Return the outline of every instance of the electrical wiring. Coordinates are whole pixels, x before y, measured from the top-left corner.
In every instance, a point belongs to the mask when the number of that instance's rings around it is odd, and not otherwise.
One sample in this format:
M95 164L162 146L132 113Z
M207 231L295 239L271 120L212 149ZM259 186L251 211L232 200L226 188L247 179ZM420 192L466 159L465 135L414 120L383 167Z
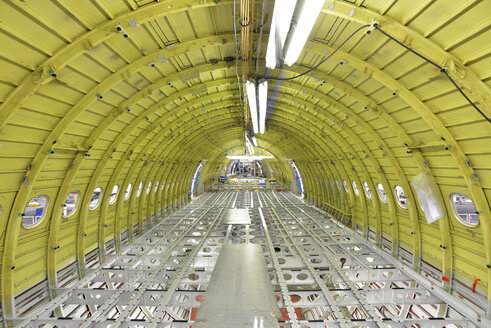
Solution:
M365 25L360 27L356 30L349 36L328 56L316 65L304 72L295 76L287 78L271 77L266 77L263 79L270 80L276 80L283 81L292 80L298 78L307 74L316 69L325 62L333 56L342 46L361 30L365 28L370 27L370 25Z
M237 37L236 18L235 20L236 14L236 0L234 0L233 6L234 22L234 30L235 48L236 58L235 67L236 75L238 83L239 93L240 102L242 103L242 96L241 85L239 76L238 71L238 48Z
M434 66L438 68L450 81L468 102L471 106L475 108L487 121L491 123L491 119L484 114L470 99L464 92L450 76L447 71L446 68L439 65L410 47L404 44L391 35L381 29L380 27L376 26L376 29L387 37L406 49L424 60Z
M444 74L460 93L475 110L489 122L491 123L491 119L475 104L457 84L453 78L449 75L445 67L443 67L401 42L391 35L384 31L377 25L374 24L373 26L379 31L387 37L414 54L432 65L439 69L440 72ZM328 56L319 63L313 67L302 73L291 77L286 78L274 77L264 77L264 79L269 80L286 81L295 79L303 76L311 72L316 69L321 65L328 60L348 41L361 30L368 27L371 27L372 25L365 25L360 27L356 30L350 35Z

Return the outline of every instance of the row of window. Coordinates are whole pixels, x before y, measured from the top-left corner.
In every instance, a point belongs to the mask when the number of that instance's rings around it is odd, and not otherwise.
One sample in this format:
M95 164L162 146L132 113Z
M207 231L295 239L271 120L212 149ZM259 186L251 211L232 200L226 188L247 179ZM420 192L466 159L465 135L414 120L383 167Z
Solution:
M22 226L26 228L30 228L38 225L43 220L49 205L49 198L45 195L38 195L30 200L26 206L22 221ZM65 201L65 202L62 214L64 218L67 218L74 214L77 208L81 194L81 192L76 190L69 193ZM98 207L103 191L102 187L97 187L93 192L90 202L89 207L90 210L94 210ZM109 205L113 205L116 201L119 193L120 185L114 185L109 198ZM133 184L129 183L124 196L125 201L129 199L132 190ZM140 182L137 192L136 197L140 197L143 189L143 182ZM147 187L146 194L150 193L152 186L152 181L150 181ZM158 180L154 187L154 192L158 191L159 184ZM164 183L160 186L163 187Z
M449 199L451 207L455 217L460 223L467 226L474 227L479 224L479 215L472 200L467 196L458 192L450 193ZM22 226L27 228L36 226L41 222L45 215L50 201L46 195L40 195L31 199L26 206L22 221ZM78 204L81 193L78 191L73 191L68 194L63 209L63 217L67 218L74 214ZM103 189L98 186L94 191L89 206L89 210L95 210L99 204ZM407 209L407 203L403 188L396 184L394 191L399 204L402 208ZM118 197L119 189L119 185L114 185L109 200L109 205L113 205ZM377 182L377 191L382 202L387 203L387 197L383 186ZM367 198L371 199L372 195L370 190L366 181L364 181L363 186ZM133 184L130 183L125 192L124 201L128 200L131 194ZM139 183L136 196L140 198L143 188L143 182ZM356 195L359 196L359 191L355 181L352 181L353 189ZM346 192L349 192L349 187L346 181L342 180ZM146 194L150 193L152 186L151 180L147 187ZM158 191L159 181L154 185L154 192ZM341 190L341 184L336 180L337 189ZM163 189L164 183L161 186Z
M408 207L405 194L403 188L397 184L394 188L394 191L399 204L402 208L407 209ZM381 183L377 183L377 188L379 196L383 203L387 203L387 197L384 189ZM371 191L366 181L363 184L363 188L368 199L371 199L372 197ZM358 196L359 192L355 181L352 181L354 193ZM349 192L348 184L343 180L346 191Z
M466 226L474 227L479 224L479 215L472 200L467 196L461 193L456 192L449 194L449 199L452 210L455 217L459 222ZM397 184L394 189L398 205L404 209L408 209L408 206L403 188ZM377 183L376 187L380 198L383 203L387 203L387 195L381 183ZM371 191L366 181L363 184L363 188L368 199L372 198ZM354 193L359 197L359 191L355 181L352 181L353 189ZM349 192L349 187L346 181L343 179L343 184L346 191ZM337 186L341 190L340 183L336 181Z

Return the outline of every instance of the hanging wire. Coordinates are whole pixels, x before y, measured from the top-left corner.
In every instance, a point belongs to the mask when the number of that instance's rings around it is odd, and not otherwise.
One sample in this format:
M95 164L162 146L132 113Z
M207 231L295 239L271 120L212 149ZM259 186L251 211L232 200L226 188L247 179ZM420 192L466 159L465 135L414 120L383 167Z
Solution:
M453 78L449 75L445 67L441 66L436 63L410 47L401 42L391 35L381 29L378 24L374 24L375 28L387 37L414 54L432 65L439 69L440 72L444 74L455 87L459 92L476 111L490 123L491 123L491 119L475 104L457 84ZM311 72L316 69L321 65L328 60L348 41L362 29L370 27L372 25L365 25L360 27L356 30L350 35L328 56L316 65L306 71L302 73L289 78L271 77L263 77L267 80L272 80L285 81L292 80L303 76Z
M305 75L316 69L325 62L333 56L340 48L356 34L362 29L370 27L370 25L365 25L360 27L356 30L346 39L328 56L316 65L304 72L295 76L287 78L283 78L269 77L263 79L270 80L274 80L285 81L295 79Z
M468 102L473 107L491 124L491 119L484 114L475 104L464 92L450 76L448 73L446 68L439 65L410 47L404 44L391 35L381 29L380 27L376 26L376 29L387 37L406 49L424 60L434 66L438 68L451 82L462 95Z
M240 80L238 73L238 48L237 37L236 18L236 0L234 0L233 8L233 12L234 18L233 16L234 22L234 33L236 56L235 68L237 80L238 82L239 94L241 105L242 103L242 96Z

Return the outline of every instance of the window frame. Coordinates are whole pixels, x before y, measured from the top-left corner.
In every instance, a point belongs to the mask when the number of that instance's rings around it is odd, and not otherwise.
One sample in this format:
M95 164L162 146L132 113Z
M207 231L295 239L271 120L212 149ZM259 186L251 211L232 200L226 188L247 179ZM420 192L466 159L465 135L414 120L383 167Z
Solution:
M101 187L95 187L91 197L91 199L89 203L89 210L92 211L96 210L99 206L101 202L101 200L103 193L103 188ZM98 197L96 205L92 208L91 209L92 198L94 194L97 189L100 189L99 197Z
M387 197L387 193L386 193L384 188L382 184L380 182L376 184L376 188L380 199L383 203L388 203ZM381 192L385 193L384 194L384 198L382 198ZM381 187L382 189L379 188Z
M67 215L62 215L63 218L68 218L74 215L78 208L82 194L80 190L74 190L70 192L69 192L67 196L68 199L68 195L73 194L71 193L77 192L78 194L77 202L76 202L74 207L71 213ZM66 198L65 201L64 205L66 206Z
M136 197L139 198L141 195L143 191L143 182L142 180L138 186Z
M359 196L359 191L356 183L355 180L352 180L352 182L353 190L356 196Z
M118 198L120 190L121 189L119 185L118 184L114 184L110 195L109 196L109 200L108 202L110 206L115 204ZM113 199L111 201L111 197L113 197L114 188L117 187L117 190L115 194Z
M372 199L372 196L371 191L368 185L367 181L364 181L362 184L363 189L365 194L368 199Z
M349 187L345 179L343 179L343 183L345 191L348 193L349 193Z
M464 226L471 228L475 228L479 226L480 224L480 218L476 208L474 202L470 197L463 193L459 192L456 191L449 194L449 201L454 217L458 222ZM475 224L470 223L465 221L460 216L456 207L456 205L453 199L453 196L457 194L463 196L469 199L476 210L475 214L477 217L477 221L479 221Z
M403 209L408 209L407 197L406 196L403 188L399 185L395 185L393 189L396 197L396 201L399 206ZM401 203L397 190L397 188L400 188L402 191L404 195L405 199L405 204Z
M26 204L22 218L24 218L26 209L28 208L28 204L34 199L41 196L45 197L45 206L44 206L42 214L38 220L34 223L30 225L26 226L21 221L21 226L25 229L32 229L37 227L43 222L46 217L49 210L50 200L49 196L46 194L41 193L41 194L35 196L30 199Z
M131 194L133 190L133 184L130 182L127 187L125 191L124 200L125 201L127 201L131 196Z

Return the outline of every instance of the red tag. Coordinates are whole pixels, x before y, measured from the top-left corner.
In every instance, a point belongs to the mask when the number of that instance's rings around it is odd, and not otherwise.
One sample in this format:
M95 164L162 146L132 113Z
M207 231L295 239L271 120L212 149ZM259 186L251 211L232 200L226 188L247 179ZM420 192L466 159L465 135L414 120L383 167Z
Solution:
M442 281L450 282L448 281L450 281L449 277L443 276L442 277Z
M474 283L473 284L473 293L477 292L476 291L476 286L478 281L482 281L479 279L475 279Z

